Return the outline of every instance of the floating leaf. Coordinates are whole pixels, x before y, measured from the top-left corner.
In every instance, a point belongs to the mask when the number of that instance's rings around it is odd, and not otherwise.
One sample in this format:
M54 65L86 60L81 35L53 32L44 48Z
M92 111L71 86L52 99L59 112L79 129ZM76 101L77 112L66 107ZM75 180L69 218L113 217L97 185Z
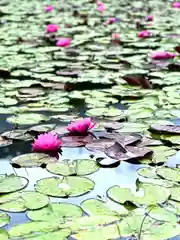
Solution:
M47 164L52 161L55 161L55 159L51 158L49 155L41 153L27 153L29 154L24 154L13 158L11 161L12 166L17 167L38 167L43 166Z
M34 126L29 129L28 128L28 132L37 133L45 133L51 131L55 128L56 125L54 124L48 124L44 125L40 125Z
M78 206L72 204L66 203L53 203L44 208L34 211L28 211L27 215L28 217L29 218L34 221L50 221L51 223L52 219L53 219L58 222L59 221L60 223L60 221L64 222L65 219L70 220L82 216L82 209Z
M97 140L93 140L92 142L85 145L86 148L91 151L100 151L104 152L106 148L110 147L110 146L114 145L114 140L110 139L95 139Z
M169 197L170 196L170 192L165 188L160 186L147 183L141 183L139 187L139 191L137 191L133 193L129 188L121 188L118 186L114 186L109 189L107 193L108 193L108 197L116 202L124 204L125 203L128 201L129 201L135 204L136 205L142 204L145 205L152 205L158 203L162 203L166 201Z
M30 222L18 225L13 226L9 231L9 234L11 238L19 237L24 238L25 236L28 237L32 237L37 233L39 234L46 233L57 230L59 227L59 223L57 222L52 221L50 222ZM37 238L37 235L36 236Z
M155 131L161 133L165 133L176 134L180 134L180 126L174 125L163 125L153 124L150 128L151 131Z
M24 188L28 185L28 180L26 178L14 175L15 174L10 174L12 175L0 175L0 193L3 194L13 192L15 192Z
M1 229L0 230L0 239L3 240L8 240L9 239L9 235L8 234L5 230Z
M72 161L71 161L67 159L61 162L53 163L49 163L46 167L47 170L52 173L60 175L67 176L80 175L78 176L88 175L98 171L99 167L96 162L96 161L88 159L79 159Z
M70 234L70 230L68 229L62 229L58 231L48 232L50 233L41 234L37 236L37 234L35 237L25 238L28 240L47 240L51 239L56 240L66 240L67 238Z
M156 205L157 206L150 206L145 210L148 212L149 216L157 220L161 221L170 222L172 224L176 224L177 220L177 219L176 215L164 208L160 207Z
M159 168L158 167L156 171L157 175L158 175L165 179L176 182L180 182L180 169L176 168L178 169L173 168L163 167Z
M115 206L111 203L96 199L87 199L81 203L81 206L85 212L91 216L105 215L116 216L123 215L127 215L128 213L128 211L122 206Z
M30 192L23 192L22 194L22 198L24 201L24 206L25 204L26 208L31 209L37 209L41 208L45 206L49 203L49 199L46 195L39 193L31 191L32 192L28 191Z
M173 200L180 202L180 188L178 187L175 187L171 188L171 194L170 198Z
M126 148L124 149L121 147L123 146L116 142L114 145L106 149L105 152L108 156L114 159L116 159L120 161L133 160L133 159L136 160L140 158L145 158L146 156L150 156L152 155L152 151L148 149L144 148L133 147L131 146L126 146Z
M57 197L74 197L83 195L87 193L93 189L95 184L94 183L93 181L87 178L83 177L64 177L60 178L56 177L49 177L51 178L46 178L39 180L35 186L35 189L39 192L50 196Z
M1 135L3 138L15 140L29 141L33 139L33 137L29 134L26 133L25 130L17 129L15 130L14 130L2 133Z
M0 227L2 227L8 224L9 224L10 220L10 218L6 213L2 212L0 212ZM0 233L1 235L1 231Z
M94 137L90 134L89 134L85 136L75 136L71 135L65 136L61 138L62 142L62 146L65 147L77 147L84 146L88 143L92 142L93 138Z
M141 176L147 178L151 178L158 179L159 178L156 173L156 169L151 167L143 167L145 168L141 168L137 170L137 173Z
M38 124L36 123L44 122L49 120L49 117L45 116L46 115L31 113L33 114L30 113L26 114L21 114L14 116L9 117L8 116L7 121L12 124L25 125Z

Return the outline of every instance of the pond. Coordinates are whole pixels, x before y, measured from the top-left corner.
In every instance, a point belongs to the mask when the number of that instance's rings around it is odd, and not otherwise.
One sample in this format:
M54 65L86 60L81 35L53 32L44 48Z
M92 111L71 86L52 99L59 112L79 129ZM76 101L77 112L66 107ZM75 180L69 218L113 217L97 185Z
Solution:
M180 38L179 25L180 4L155 0L147 1L131 1L103 0L105 1L83 0L51 1L3 0L0 4L1 57L0 72L0 240L48 240L52 238L60 240L68 239L87 240L93 239L104 240L114 239L129 240L180 240L180 70Z

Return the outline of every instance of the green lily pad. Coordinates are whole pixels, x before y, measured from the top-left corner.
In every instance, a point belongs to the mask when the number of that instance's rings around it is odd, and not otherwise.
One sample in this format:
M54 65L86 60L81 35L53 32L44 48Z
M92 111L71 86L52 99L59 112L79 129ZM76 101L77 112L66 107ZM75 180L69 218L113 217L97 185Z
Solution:
M158 175L165 179L176 182L180 182L180 169L176 168L178 169L173 168L163 167L159 168L158 167L156 171L157 175Z
M6 213L2 212L0 212L0 227L2 227L8 224L9 224L10 220L10 218Z
M175 188L171 188L171 194L170 199L172 199L172 200L180 202L180 187L173 187Z
M15 130L14 130L2 133L1 135L3 138L15 140L29 141L33 139L33 137L29 134L25 132L26 131L21 129L17 129Z
M114 206L112 203L103 201L102 200L94 199L87 199L81 203L81 206L85 212L91 216L105 215L116 216L122 215L126 215L128 214L128 210L122 206L118 205Z
M31 132L30 133L32 132L37 133L45 133L51 131L55 128L56 125L54 124L43 124L45 125L40 125L34 126L27 130L29 131L27 132Z
M83 212L82 213L82 209L78 206L72 204L66 203L53 203L44 208L34 211L28 211L27 215L29 219L30 219L34 221L52 221L52 219L60 222L61 220L63 223L66 218L68 220L73 219L79 217L81 217Z
M109 198L115 201L116 202L123 204L129 201L136 205L151 205L164 202L169 198L170 194L170 192L165 188L161 186L151 184L147 183L140 183L139 186L139 190L133 193L129 188L121 188L118 186L114 186L109 189L107 193Z
M22 194L22 198L24 201L24 206L25 204L26 208L31 209L38 209L43 207L47 205L48 205L49 201L49 199L46 195L39 193L31 191L32 192L28 191L30 192L23 192Z
M26 178L14 175L15 174L10 174L12 175L0 175L0 193L3 194L8 193L15 192L24 188L28 185L28 180Z
M9 239L9 235L8 234L5 230L1 229L0 230L0 239L3 240L8 240Z
M143 167L145 168L141 168L137 170L137 173L141 176L147 178L151 178L158 179L159 177L157 175L155 170L157 169L150 167Z
M151 149L153 152L152 162L157 164L158 163L166 162L169 159L167 158L176 154L176 150L173 149L165 146L149 146L148 149Z
M51 177L49 178L45 178L38 181L35 186L36 191L37 191L44 194L55 197L74 197L83 195L89 192L93 189L95 184L94 183L93 181L87 178L83 177L60 177L62 178L55 177Z
M87 175L91 174L99 170L99 166L97 165L96 161L88 159L78 159L73 161L67 160L62 161L64 162L53 163L49 163L46 167L47 170L52 173L65 176L69 176L76 175L80 176Z
M47 164L51 161L54 161L54 159L49 156L49 155L41 153L27 153L29 154L24 154L13 158L11 161L12 166L17 167L38 167L43 166Z
M14 115L16 116L11 116L6 119L7 121L8 122L12 124L25 125L37 124L41 122L44 122L49 120L49 117L46 116L41 114L34 113L30 114L32 113L25 114L24 112L24 114Z
M6 195L1 197L0 200L1 204L0 205L0 209L5 211L12 212L23 212L27 210L28 209L32 209L32 210L41 208L45 206L49 203L49 198L45 195L35 192L21 192L23 193L18 193L6 194Z
M50 222L30 222L13 226L9 231L9 234L11 238L15 238L17 237L21 238L28 237L33 237L36 233L41 234L51 232L59 229L59 223L57 222L52 221Z
M28 238L25 239L27 240L47 240L51 239L56 240L66 240L67 238L70 234L71 233L69 229L62 229L58 231L54 231L49 233L41 234L37 236Z
M74 219L73 221L65 222L62 226L66 228L70 228L72 232L83 230L89 230L87 229L97 228L99 226L108 224L112 223L117 222L120 220L119 217L115 216L105 215L102 215L98 216L92 216L88 217L86 216L79 218Z
M177 216L173 213L164 208L160 207L156 205L157 206L150 206L145 210L148 212L149 216L157 220L161 221L170 222L172 224L176 224L177 220Z

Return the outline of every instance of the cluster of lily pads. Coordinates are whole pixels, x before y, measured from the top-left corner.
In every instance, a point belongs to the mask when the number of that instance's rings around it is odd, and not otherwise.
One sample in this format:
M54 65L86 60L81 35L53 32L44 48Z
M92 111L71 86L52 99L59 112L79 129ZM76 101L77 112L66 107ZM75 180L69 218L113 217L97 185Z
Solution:
M13 130L0 133L0 148L19 142L29 144L34 152L16 156L9 161L13 168L41 168L52 176L38 180L30 192L29 187L29 180L23 176L0 174L0 240L33 240L66 239L70 236L79 240L105 240L126 237L142 240L164 240L180 234L179 218L180 214L180 165L171 166L169 157L174 156L180 148L180 127L173 124L170 120L180 118L180 97L179 52L180 54L179 9L179 2L169 3L162 1L111 1L77 0L57 1L49 5L40 1L16 0L12 1L4 0L0 3L1 13L1 39L3 43L0 48L1 63L0 68L0 114L5 114L6 121L11 124ZM104 184L104 196L89 198L88 194L96 188L96 183L90 178L104 167L117 167L123 161L145 165L137 170L137 180L134 188L123 188L118 185L107 189ZM61 159L64 148L83 147L90 151L91 156L86 159ZM3 228L11 222L11 213L26 213L29 222ZM87 194L87 198L79 206L61 200L78 197ZM83 116L93 117L93 122L88 119L78 119ZM104 176L104 182L109 181ZM59 198L56 203L54 198Z

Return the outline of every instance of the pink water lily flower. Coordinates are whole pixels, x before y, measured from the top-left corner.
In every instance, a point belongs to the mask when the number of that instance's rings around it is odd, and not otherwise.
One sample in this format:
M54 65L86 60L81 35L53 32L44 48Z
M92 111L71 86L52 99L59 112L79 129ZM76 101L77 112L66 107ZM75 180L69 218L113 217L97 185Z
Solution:
M147 30L145 30L138 33L138 35L139 38L146 38L150 36L151 36L151 32Z
M32 150L36 152L57 152L60 148L62 143L60 139L58 139L58 135L55 135L51 133L43 133L45 134L41 134L36 138L32 144Z
M58 26L55 24L48 24L46 27L46 32L49 33L53 33L58 31Z
M44 12L51 12L53 10L53 6L49 5L44 7Z
M102 12L106 11L105 10L105 8L103 4L101 6L100 4L97 8L97 11Z
M153 16L151 15L149 15L145 17L146 21L152 21L153 20Z
M102 6L104 4L100 1L97 1L97 6Z
M106 22L104 22L104 25L113 24L116 20L116 18L109 18L109 20L108 18Z
M173 2L171 6L174 8L180 8L180 2Z
M176 57L176 54L175 53L165 52L156 52L152 53L151 57L153 58L151 59L159 60L166 59L170 59Z
M56 46L62 47L66 47L70 45L71 39L69 38L59 38L57 42L56 41Z
M92 129L95 125L97 123L93 123L91 120L91 118L85 118L81 120L78 120L72 123L67 126L67 130L72 133L81 134L85 134L89 131L88 130Z

